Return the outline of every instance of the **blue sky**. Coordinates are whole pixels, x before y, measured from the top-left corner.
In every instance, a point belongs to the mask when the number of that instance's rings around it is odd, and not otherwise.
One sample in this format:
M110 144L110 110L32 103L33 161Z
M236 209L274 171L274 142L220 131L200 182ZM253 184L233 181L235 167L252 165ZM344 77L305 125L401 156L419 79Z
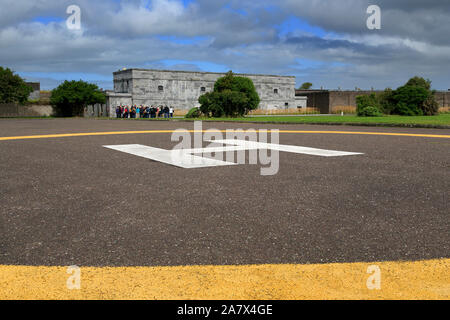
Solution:
M295 0L229 0L100 0L96 1L82 0L58 1L0 0L1 7L9 9L0 11L0 65L11 68L30 81L40 81L42 89L52 89L64 80L81 79L96 83L102 88L112 89L112 72L124 67L225 72L229 70L244 73L295 75L298 83L312 82L315 87L352 89L356 87L380 89L401 86L410 76L419 75L432 80L434 88L444 90L449 89L450 41L448 36L450 7L449 1L430 0L426 2L401 0L394 1L382 0L374 1L381 7L382 21L381 30L370 30L366 27L367 7L375 2L365 0L317 1ZM70 30L66 27L67 7L74 4L81 8L81 30Z

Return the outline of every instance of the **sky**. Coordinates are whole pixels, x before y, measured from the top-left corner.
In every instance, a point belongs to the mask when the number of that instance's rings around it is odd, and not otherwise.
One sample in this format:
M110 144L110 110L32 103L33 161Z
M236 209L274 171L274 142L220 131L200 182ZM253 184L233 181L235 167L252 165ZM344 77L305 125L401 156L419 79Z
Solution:
M222 72L286 75L295 76L298 87L304 82L313 82L313 88L338 89L371 89L397 88L416 75L430 79L435 90L446 90L450 88L450 0L227 0L68 0L0 0L0 66L9 67L29 81L41 81L41 89L53 89L65 80L83 80L95 83L102 89L113 89L112 73L123 68L138 68ZM367 13L368 5L378 5L381 11L381 29L368 29L366 22L371 15ZM73 30L67 27L66 21L71 15L66 12L70 4L80 7L80 30Z

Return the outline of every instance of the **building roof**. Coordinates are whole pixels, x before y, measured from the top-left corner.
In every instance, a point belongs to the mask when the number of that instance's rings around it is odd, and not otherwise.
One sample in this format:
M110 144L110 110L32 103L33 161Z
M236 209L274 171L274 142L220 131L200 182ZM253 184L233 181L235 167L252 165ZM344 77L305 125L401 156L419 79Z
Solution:
M170 70L148 69L138 68L132 68L130 69L120 70L112 73L114 74L114 75L122 73L130 72L134 70L141 71L162 72L171 72L171 73L175 72L179 73L208 74L216 74L223 75L227 73L219 72L212 72L194 71L190 71ZM261 76L274 77L278 77L295 78L295 76L270 75L262 74L248 74L234 73L235 75L242 76Z

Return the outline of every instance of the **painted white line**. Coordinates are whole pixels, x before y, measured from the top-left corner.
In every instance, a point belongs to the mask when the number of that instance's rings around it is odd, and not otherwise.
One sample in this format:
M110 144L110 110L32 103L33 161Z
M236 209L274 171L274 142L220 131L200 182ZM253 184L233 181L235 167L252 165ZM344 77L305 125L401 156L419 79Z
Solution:
M347 152L331 150L312 148L299 146L285 145L274 144L249 141L228 139L226 140L209 140L209 142L213 142L226 144L230 144L240 146L245 148L245 150L256 149L266 149L275 150L292 153L312 155L318 156L329 157L345 156L354 155L360 155L364 153Z
M167 150L136 144L131 144L127 145L117 145L103 146L107 148L141 157L187 169L192 168L197 168L221 166L237 165L236 163L223 161L196 156L182 150Z

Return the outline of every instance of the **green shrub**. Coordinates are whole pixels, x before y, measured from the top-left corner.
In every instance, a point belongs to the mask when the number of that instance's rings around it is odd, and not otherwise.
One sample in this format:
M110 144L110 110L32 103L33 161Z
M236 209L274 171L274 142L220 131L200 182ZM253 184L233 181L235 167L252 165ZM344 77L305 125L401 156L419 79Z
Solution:
M380 114L380 105L379 98L373 93L369 95L358 96L356 97L357 109L357 114L358 116L362 114L364 109L368 107L375 108Z
M439 106L435 98L435 91L431 89L431 81L417 76L412 78L403 86L394 91L393 98L395 106L392 111L393 114L406 115L436 115L439 111Z
M201 110L200 112L199 108L195 107L191 109L190 109L186 115L185 114L185 118L199 118L201 115Z
M201 104L200 109L201 113L206 116L209 117L222 117L224 114L224 112L221 101L222 97L218 92L209 92L199 97L199 103Z
M408 80L408 82L404 85L407 86L412 86L421 87L429 91L431 90L431 80L427 79L426 81L425 79L421 77L416 76Z
M430 115L435 115L439 113L439 105L435 99L435 91L431 91L431 81L417 76L410 79L405 85L400 87L395 90L387 89L382 93L376 95L373 93L369 95L359 96L356 98L357 104L357 114L360 115L368 111L362 111L368 107L372 107L378 109L378 111L384 114L390 114L411 116Z
M410 116L424 115L423 108L425 101L429 98L430 94L425 88L417 86L412 86L406 85L395 90L393 97L395 100L396 104L392 112L394 114Z
M388 114L386 115L392 114L394 108L396 103L394 97L394 92L391 88L386 88L383 92L378 95L380 111L384 114Z
M439 114L439 105L435 98L435 91L433 90L429 96L425 101L422 107L423 113L425 115L435 115Z
M358 116L365 117L377 117L382 116L382 114L377 107L368 106L361 109L359 110L358 115Z
M244 77L235 77L231 71L224 76L218 79L214 86L214 91L205 94L199 97L200 111L207 116L217 117L228 116L232 117L243 116L252 110L257 109L260 99L251 79Z

